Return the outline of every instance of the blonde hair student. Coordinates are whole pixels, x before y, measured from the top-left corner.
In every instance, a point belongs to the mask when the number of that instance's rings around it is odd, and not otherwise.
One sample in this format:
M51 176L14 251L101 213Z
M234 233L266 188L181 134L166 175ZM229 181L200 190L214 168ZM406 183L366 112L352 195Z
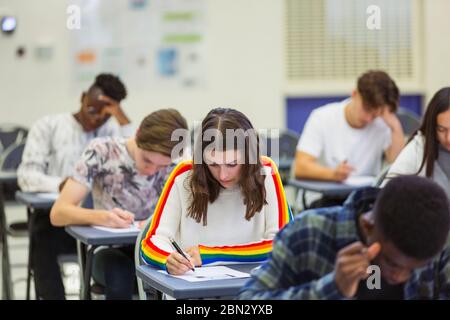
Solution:
M202 122L200 140L195 143L193 161L182 162L174 169L165 186L157 205L147 234L141 245L143 260L148 264L161 268L166 268L169 273L177 275L183 274L195 266L226 263L257 262L265 260L272 247L272 240L277 232L292 219L277 169L272 160L259 155L259 139L246 133L253 132L253 126L245 115L234 109L217 108L210 111ZM188 255L188 260L177 252L170 242L172 237ZM237 142L242 137L242 143Z
M50 216L52 224L58 226L75 225L98 225L117 228L128 227L133 220L139 220L143 221L148 218L153 211L165 182L174 166L171 156L172 150L179 142L171 139L173 131L177 129L188 130L186 121L179 112L173 109L164 109L153 112L142 121L135 137L127 139L101 138L93 140L85 150L80 160L76 166L75 173L67 182L53 208ZM121 248L111 248L102 250L94 255L93 278L100 284L106 287L106 299L131 299L135 279L133 253L133 246L126 246ZM93 193L94 209L84 209L77 205L85 198L89 191Z

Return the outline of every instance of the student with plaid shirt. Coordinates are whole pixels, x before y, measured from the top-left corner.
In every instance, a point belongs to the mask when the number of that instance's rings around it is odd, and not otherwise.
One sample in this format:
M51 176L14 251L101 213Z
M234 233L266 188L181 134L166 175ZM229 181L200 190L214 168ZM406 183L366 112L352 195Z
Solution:
M253 273L252 277L240 292L239 299L450 299L450 240L449 236L450 222L449 204L445 192L433 181L415 176L403 176L392 179L381 191L374 188L369 188L353 193L342 207L331 207L306 211L280 231L274 241L271 257L264 265ZM378 265L381 275L380 289L369 289L367 278L373 276L366 272L369 265Z

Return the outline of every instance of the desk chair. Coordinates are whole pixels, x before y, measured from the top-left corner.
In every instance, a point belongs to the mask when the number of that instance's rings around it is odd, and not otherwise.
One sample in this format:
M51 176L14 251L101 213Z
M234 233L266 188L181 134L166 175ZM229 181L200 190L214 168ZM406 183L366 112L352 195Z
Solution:
M407 109L400 107L398 110L397 115L404 131L405 136L408 137L412 134L420 127L421 121L420 117Z
M266 153L270 157L277 163L278 168L283 185L287 185L288 180L292 175L292 164L295 158L296 148L300 135L295 132L291 130L283 130L278 137L268 137L262 136L260 137L262 153ZM273 146L278 143L278 154L274 154L276 150L273 150Z
M13 145L17 145L25 141L28 133L27 129L19 126L7 124L2 124L0 127L0 153L6 150Z
M0 158L0 166L2 171L15 172L20 164L25 145L25 141L20 142L22 143L10 145L1 155ZM7 231L10 236L19 237L24 237L28 236L28 223L25 221L11 224L7 227ZM17 182L12 183L14 184L7 185L5 189L11 189L13 195L18 189Z

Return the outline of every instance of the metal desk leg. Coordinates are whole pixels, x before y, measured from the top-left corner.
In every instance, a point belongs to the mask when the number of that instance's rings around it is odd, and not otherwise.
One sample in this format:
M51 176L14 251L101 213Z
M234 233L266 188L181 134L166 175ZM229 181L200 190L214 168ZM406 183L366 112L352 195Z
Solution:
M28 257L27 274L26 295L26 300L30 300L30 295L31 279L33 276L32 256L33 250L33 232L34 220L35 214L34 216L32 208L28 207L27 206L28 228L29 236ZM38 301L39 297L37 290L36 283L35 284L35 297Z
M91 298L90 290L91 288L90 283L92 272L93 257L94 255L95 246L91 246L93 247L89 248L86 254L86 264L84 278L84 293L82 298L85 300L90 300Z
M9 251L7 239L7 235L2 232L2 269L2 300L14 300L13 293L13 287L11 277L11 268L9 256Z
M308 208L306 202L306 190L302 190L302 200L303 210L307 210Z
M13 291L13 287L11 277L11 269L9 255L9 249L7 235L6 215L4 210L3 191L2 185L0 184L0 220L0 236L2 255L2 300L10 300L14 299Z
M78 240L76 242L77 250L77 254L79 266L80 272L79 270L80 278L80 299L82 298L84 291L84 276L86 261L86 246Z

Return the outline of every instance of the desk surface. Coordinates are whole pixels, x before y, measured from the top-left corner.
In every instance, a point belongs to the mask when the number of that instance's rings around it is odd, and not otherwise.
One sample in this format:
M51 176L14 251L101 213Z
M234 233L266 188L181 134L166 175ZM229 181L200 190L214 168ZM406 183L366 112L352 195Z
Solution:
M14 182L17 180L17 175L15 171L0 171L0 181L1 183Z
M55 200L50 198L47 198L39 196L39 193L33 193L27 192L17 191L15 195L17 201L24 204L28 206L30 206L36 209L51 209Z
M66 226L65 229L67 233L68 233L77 240L87 245L118 245L135 244L139 232L115 233L97 229L89 226Z
M228 297L235 297L243 286L250 278L216 280L196 282L188 282L188 281L172 277L164 273L158 272L160 270L148 265L142 265L136 267L136 273L144 282L157 290L167 294L177 299L190 299L205 298ZM260 264L238 264L234 265L227 265L227 267L240 271L249 273L252 269L258 266Z
M321 193L325 195L332 196L345 196L349 195L353 191L368 187L371 184L365 185L361 185L357 186L353 185L347 185L342 183L334 182L321 181L298 179L289 179L289 185L308 191L312 191Z

